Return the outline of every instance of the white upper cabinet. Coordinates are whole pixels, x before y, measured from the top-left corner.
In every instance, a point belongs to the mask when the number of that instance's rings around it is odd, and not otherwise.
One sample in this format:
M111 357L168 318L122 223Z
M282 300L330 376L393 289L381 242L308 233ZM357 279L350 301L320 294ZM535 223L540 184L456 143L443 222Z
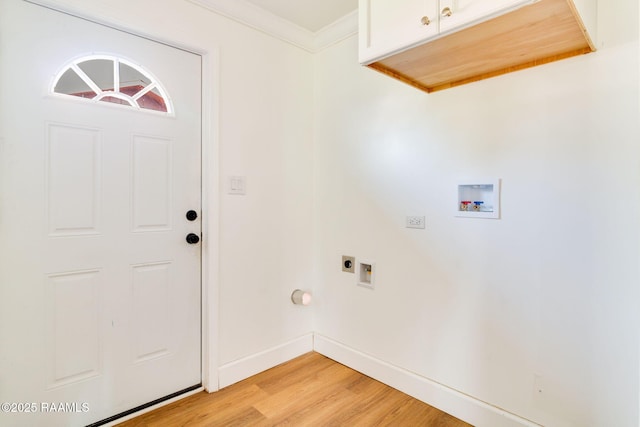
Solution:
M490 19L525 5L534 2L531 0L439 0L440 21L439 32L444 33L460 29L469 25L473 25L485 20Z
M438 35L438 0L359 0L360 56L360 63L423 41Z
M360 40L359 60L363 65L427 92L445 89L595 51L597 0L359 0Z
M359 59L361 63L365 64L424 42L444 34L497 16L515 9L521 6L535 2L537 0L359 0L359 24L360 34Z

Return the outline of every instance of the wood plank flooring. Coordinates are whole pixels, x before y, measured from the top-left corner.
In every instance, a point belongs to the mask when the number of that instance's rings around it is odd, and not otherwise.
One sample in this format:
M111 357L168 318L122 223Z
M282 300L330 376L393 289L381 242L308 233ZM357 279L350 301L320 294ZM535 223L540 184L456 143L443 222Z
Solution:
M251 426L374 426L415 427L419 426L438 427L469 427L469 425L424 403L312 351L302 356L211 394L202 392L120 424L119 427L230 426L246 427Z

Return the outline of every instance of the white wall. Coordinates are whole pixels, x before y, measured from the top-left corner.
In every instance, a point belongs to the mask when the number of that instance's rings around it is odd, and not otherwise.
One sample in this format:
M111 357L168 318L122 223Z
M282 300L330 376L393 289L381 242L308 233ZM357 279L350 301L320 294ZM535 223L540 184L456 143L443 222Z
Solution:
M213 137L206 148L212 155L213 170L209 170L211 182L220 181L220 188L212 188L211 211L205 213L213 223L219 221L219 230L212 230L211 236L219 235L219 242L209 242L217 259L210 260L210 289L218 294L219 312L213 322L219 334L218 365L223 366L237 360L281 345L313 331L311 312L291 304L290 294L297 287L310 288L312 217L312 108L313 82L311 78L313 63L311 54L185 1L112 0L108 2L80 0L56 0L52 3L160 40L196 49L207 54L209 82L214 84L211 98L204 101L213 104ZM242 175L247 177L247 196L226 195L226 178L230 175Z
M619 0L600 6L599 52L428 95L357 64L357 41L354 37L316 55L315 192L316 215L315 240L317 262L316 331L358 352L426 378L527 419L549 426L638 426L638 262L640 159L638 119L638 4L633 0ZM503 179L501 220L455 218L457 179L494 177ZM344 254L377 262L377 283L374 291L356 286L354 276L340 271L340 256ZM426 215L426 230L404 229L405 215ZM540 376L543 393L534 392L534 376Z

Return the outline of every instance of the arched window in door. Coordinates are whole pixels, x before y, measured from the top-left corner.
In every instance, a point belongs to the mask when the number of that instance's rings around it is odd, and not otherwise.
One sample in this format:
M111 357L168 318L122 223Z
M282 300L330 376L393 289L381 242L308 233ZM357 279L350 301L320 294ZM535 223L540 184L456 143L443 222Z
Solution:
M173 108L166 91L158 80L153 77L151 73L130 61L113 56L105 55L91 55L74 60L67 64L55 78L51 89L53 93L68 95L85 99L95 102L105 102L126 105L139 110L147 110L163 112L172 115Z

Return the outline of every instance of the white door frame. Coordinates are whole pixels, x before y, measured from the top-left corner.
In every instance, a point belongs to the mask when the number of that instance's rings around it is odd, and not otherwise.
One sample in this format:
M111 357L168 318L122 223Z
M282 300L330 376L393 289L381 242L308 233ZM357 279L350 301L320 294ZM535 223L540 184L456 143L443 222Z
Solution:
M211 51L198 46L188 46L176 41L153 34L143 33L127 24L91 14L78 8L69 6L58 0L23 0L32 3L103 25L201 56L202 60L202 74L201 97L202 101L201 118L202 133L201 148L202 175L201 182L202 217L201 275L202 314L201 335L202 384L205 391L212 392L219 390L218 371L218 324L217 320L219 279L219 213L217 209L220 200L219 187L219 150L219 107L218 103L219 83L219 52L217 48ZM157 406L172 402L168 401Z

